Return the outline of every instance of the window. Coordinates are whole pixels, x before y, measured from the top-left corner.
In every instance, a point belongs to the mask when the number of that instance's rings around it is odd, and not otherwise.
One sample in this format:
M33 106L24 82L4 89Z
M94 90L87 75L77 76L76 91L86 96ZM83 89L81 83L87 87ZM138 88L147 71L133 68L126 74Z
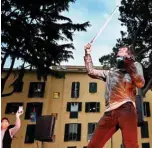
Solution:
M144 122L144 123L141 127L141 137L144 138L149 138L149 133L148 126L148 122Z
M80 102L68 102L67 105L67 111L71 112L72 111L78 111L76 112L81 111L82 111L82 103Z
M25 115L25 119L30 119L31 115L31 113L35 111L36 113L36 117L41 116L43 103L39 102L29 102L31 103L27 103L27 105Z
M97 83L95 82L90 82L89 85L89 92L92 93L96 93L97 91Z
M53 92L53 98L55 99L59 99L60 97L60 93L58 92Z
M45 82L31 82L30 84L28 97L30 98L35 97L44 97L45 86Z
M71 94L71 98L79 98L80 84L80 82L72 82Z
M80 102L68 102L67 105L67 111L71 112L70 113L70 118L78 118L78 112L82 110L82 103Z
M88 136L87 140L91 140L91 138L93 134L96 127L97 123L88 123Z
M19 106L23 106L23 103L19 102L13 102L15 103L11 102L13 103L7 103L6 107L5 114L14 114L18 111L19 107Z
M124 144L121 144L121 148L125 148Z
M15 87L15 92L22 92L23 88L23 84L25 84L23 82L19 82Z
M27 126L25 139L25 143L34 143L35 135L35 125L31 124L27 125Z
M150 106L149 102L145 102L143 103L144 111L144 116L149 117L150 117Z
M150 148L150 143L142 143L142 148Z
M100 103L98 102L88 102L87 104L86 102L85 108L85 112L100 112Z
M65 124L65 128L64 141L80 141L81 139L81 124L75 124L77 123L73 124Z

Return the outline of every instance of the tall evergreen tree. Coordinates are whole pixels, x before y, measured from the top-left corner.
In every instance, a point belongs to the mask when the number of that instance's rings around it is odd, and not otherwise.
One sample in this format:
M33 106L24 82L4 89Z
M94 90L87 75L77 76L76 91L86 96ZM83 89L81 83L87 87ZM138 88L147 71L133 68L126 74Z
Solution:
M23 73L24 66L25 62L29 64L31 69L36 69L39 80L42 76L46 80L48 73L55 74L49 68L50 66L59 65L63 61L68 61L69 58L73 58L72 50L74 49L73 40L73 35L75 31L86 31L86 28L90 26L89 22L85 22L81 24L77 24L73 23L71 19L60 14L64 11L68 11L70 3L73 3L77 0L33 0L29 1L25 0L2 0L1 5L1 20L2 24L1 39L2 55L1 60L2 58L1 69L3 73L5 63L8 57L11 57L12 62L8 71L6 75L2 79L2 88L1 92L3 93L4 88L7 80L13 68L16 59L20 59L23 61L22 68L19 73ZM65 44L59 44L59 41L65 41ZM2 94L3 97L11 94ZM22 76L22 79L17 79L21 81L23 78L23 74L18 76Z

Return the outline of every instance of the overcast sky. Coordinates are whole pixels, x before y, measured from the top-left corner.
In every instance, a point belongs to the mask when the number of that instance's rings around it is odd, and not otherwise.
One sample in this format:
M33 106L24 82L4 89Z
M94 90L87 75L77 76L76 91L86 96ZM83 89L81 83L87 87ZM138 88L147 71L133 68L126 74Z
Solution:
M84 47L87 43L91 41L91 40L96 34L102 26L105 23L109 16L116 7L118 5L119 5L121 0L76 0L76 2L70 5L70 7L69 12L62 13L64 14L64 15L69 17L72 19L73 23L83 23L87 21L89 21L91 25L91 27L87 28L87 32L76 32L74 35L74 40L73 42L76 50L73 51L73 53L74 59L70 59L69 62L63 62L62 65L84 65L84 59L83 61L84 51ZM122 27L119 20L118 21L119 16L119 12L117 9L117 11L107 26L102 33L94 43L92 48L93 50L91 55L92 55L93 62L95 66L100 66L99 59L102 56L111 53L116 41L120 36L120 31L125 29L123 28ZM7 64L5 65L6 67L10 64L10 60L7 60ZM15 63L15 67L16 66L20 63L19 61Z

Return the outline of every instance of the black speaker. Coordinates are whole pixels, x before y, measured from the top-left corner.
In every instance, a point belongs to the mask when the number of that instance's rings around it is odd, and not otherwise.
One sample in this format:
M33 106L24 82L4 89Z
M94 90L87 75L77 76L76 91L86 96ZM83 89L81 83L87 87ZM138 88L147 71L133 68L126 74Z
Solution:
M43 142L52 142L53 140L52 138L54 134L55 120L55 116L49 115L45 115L47 116L42 116L37 118L36 122L35 135L35 139Z
M144 122L144 116L143 103L142 97L139 95L137 95L136 97L135 104L136 102L136 107L138 119L138 127L139 127L143 126Z

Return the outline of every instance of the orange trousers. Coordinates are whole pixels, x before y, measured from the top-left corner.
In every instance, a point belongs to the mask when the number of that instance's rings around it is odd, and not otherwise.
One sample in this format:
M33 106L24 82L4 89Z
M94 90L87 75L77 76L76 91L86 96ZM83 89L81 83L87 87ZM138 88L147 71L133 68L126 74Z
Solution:
M103 116L98 123L93 135L88 145L88 148L100 148L104 147L105 144L118 129L121 129L123 141L125 148L138 148L138 142L137 123L137 114L136 110L131 102L127 102L118 108L114 110L107 112L105 112Z

